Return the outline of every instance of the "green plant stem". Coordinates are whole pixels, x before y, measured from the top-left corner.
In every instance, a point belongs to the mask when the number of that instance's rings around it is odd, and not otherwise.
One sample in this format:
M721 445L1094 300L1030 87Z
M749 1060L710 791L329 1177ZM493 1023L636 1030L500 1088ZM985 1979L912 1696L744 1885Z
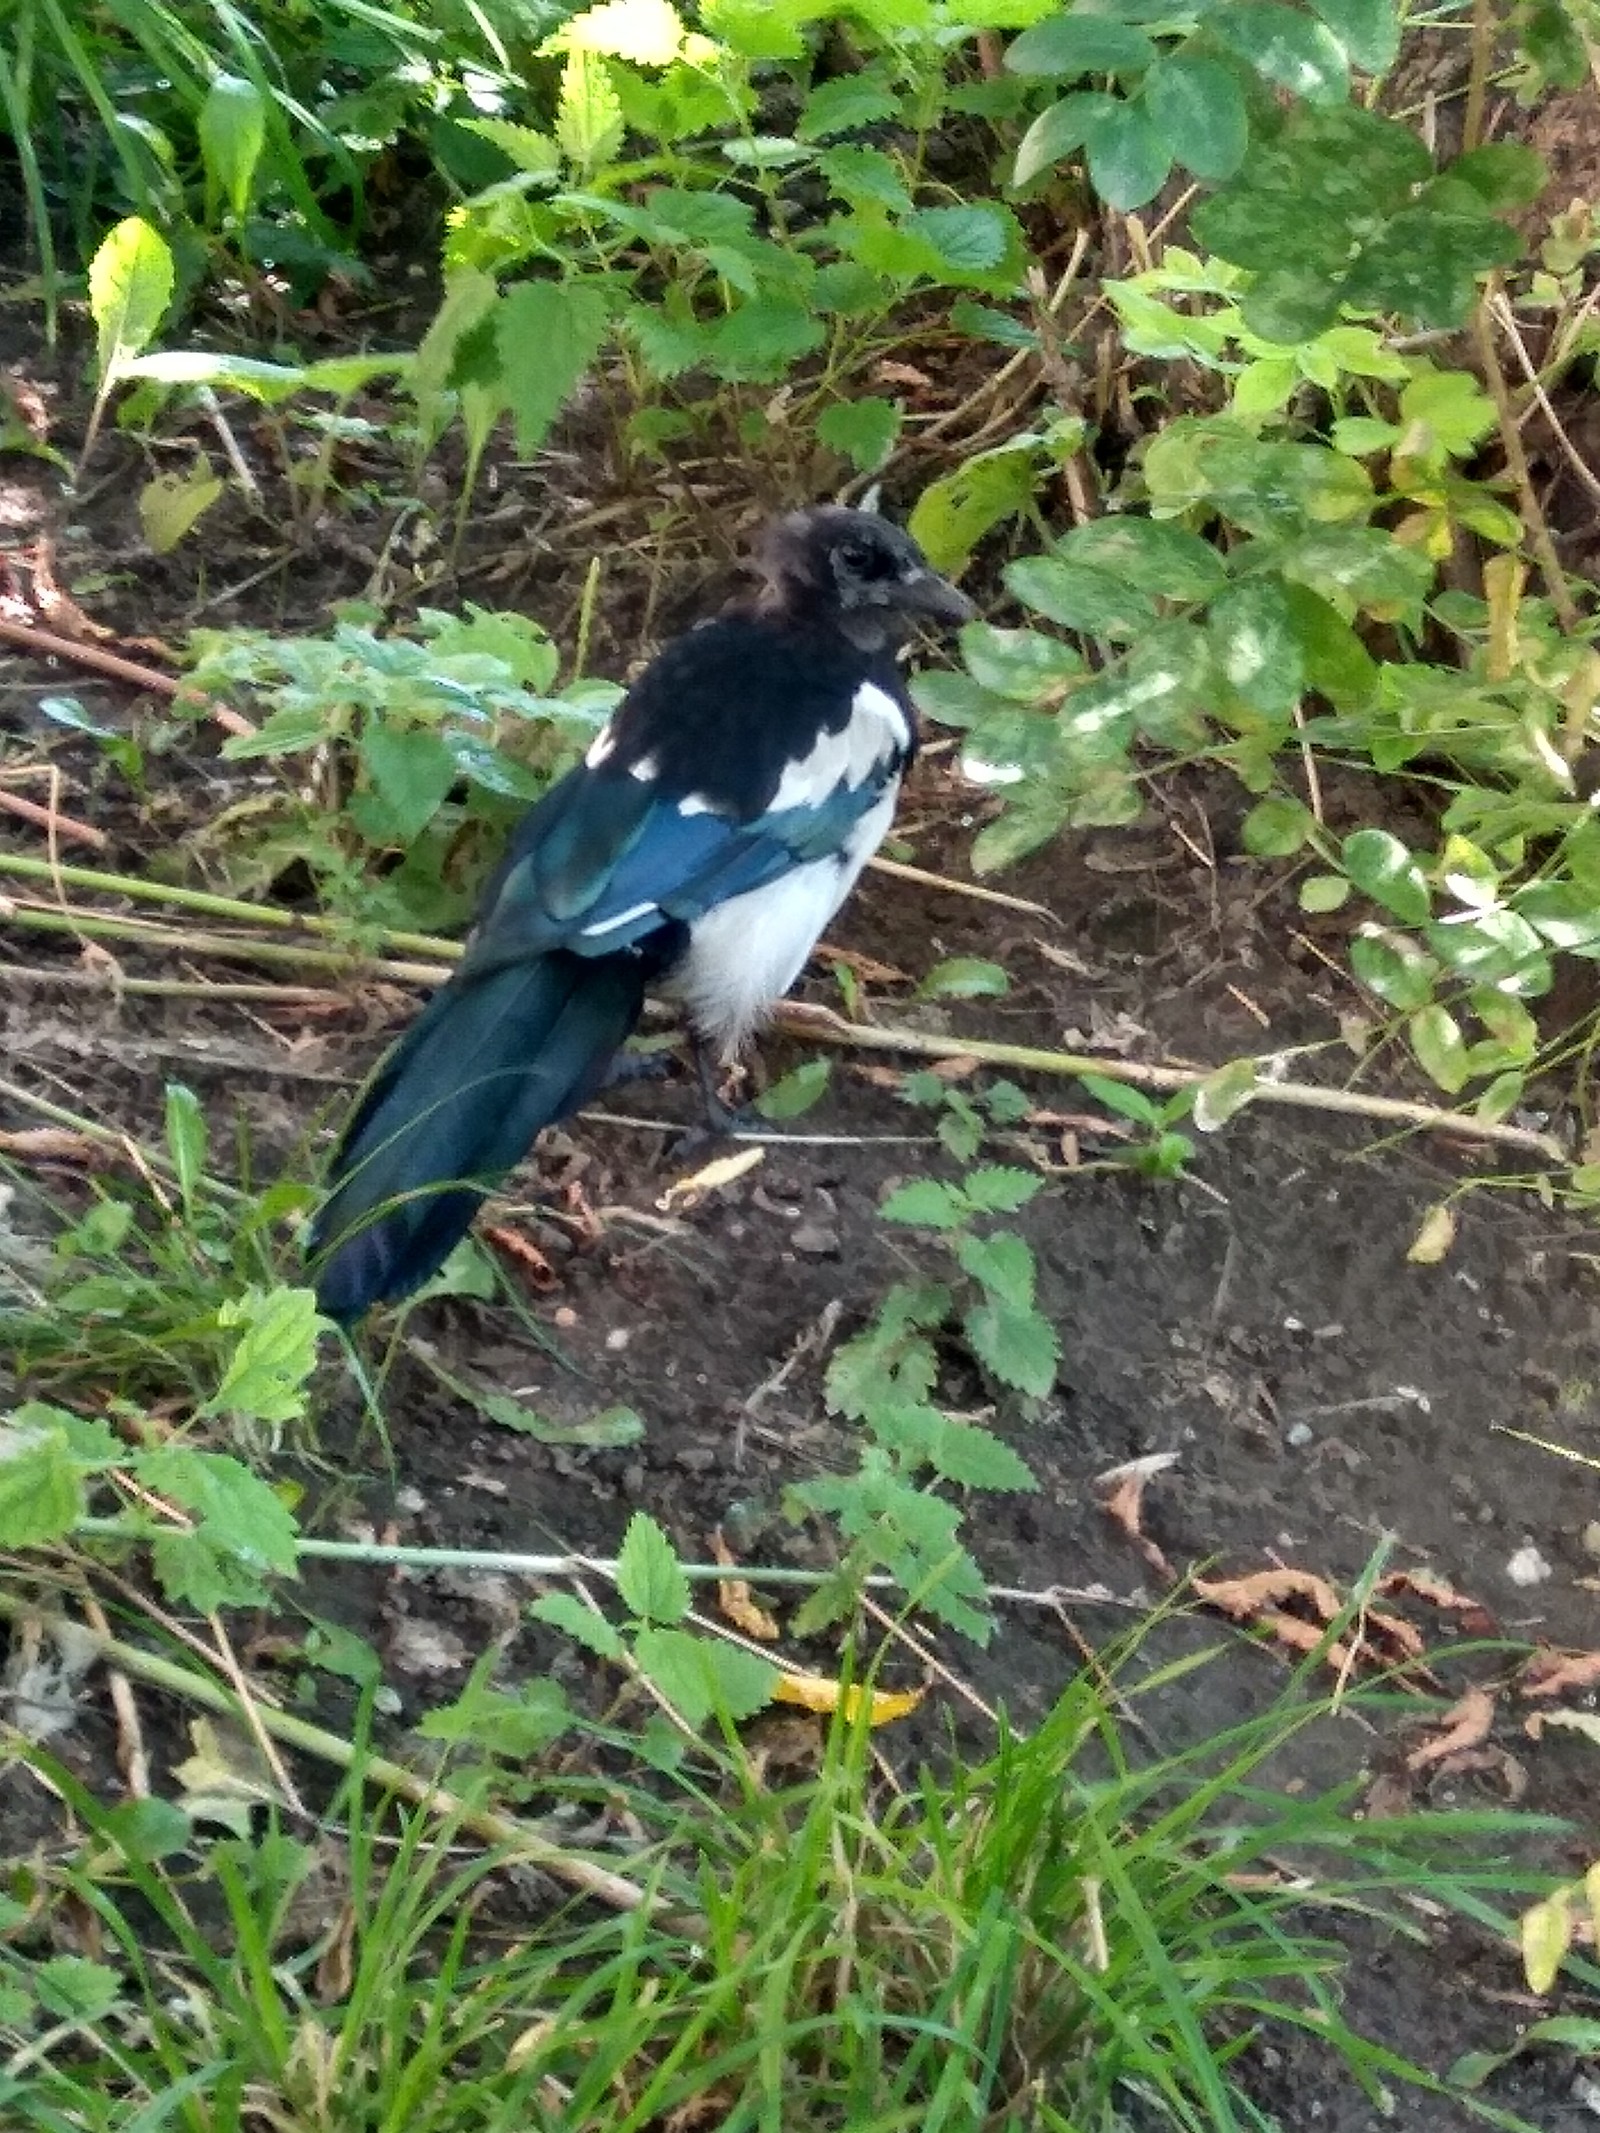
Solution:
M664 1910L663 1901L637 1882L561 1848L516 1817L474 1807L397 1762L358 1749L351 1741L263 1701L252 1705L253 1716L272 1737L337 1769L356 1772L365 1783L395 1794L460 1826L487 1842L515 1848L523 1858L573 1888L619 1910ZM222 1685L186 1667L84 1624L54 1617L20 1595L0 1590L0 1618L15 1622L38 1619L80 1644L87 1638L106 1665L225 1718L240 1717L240 1698Z
M49 908L13 903L6 910L3 923L49 933L108 940L299 970L313 969L342 975L361 972L411 984L438 985L451 975L447 967L363 955L359 950L320 949L296 943L187 931L143 919L65 908ZM114 980L107 979L108 989L114 989Z
M133 996L282 1005L343 1004L344 995L330 988L247 981L240 982L127 977L117 977L114 990ZM97 972L65 966L6 965L6 985L26 985L101 992L111 989L111 981Z
M222 920L271 930L303 932L346 940L350 929L338 921L311 914L299 914L176 885L79 866L61 865L26 855L0 851L0 875L152 902ZM432 935L399 931L382 931L376 940L386 950L450 961L460 958L462 944Z
M857 1025L825 1008L791 1004L778 1010L773 1023L789 1035L838 1047L934 1058L972 1058L979 1062L1070 1079L1089 1074L1170 1095L1205 1084L1214 1070L1166 1067L986 1040L941 1035L888 1025ZM1259 1079L1251 1100L1287 1107L1364 1118L1391 1125L1468 1137L1537 1154L1549 1162L1565 1165L1571 1157L1554 1136L1509 1123L1487 1121L1419 1102L1309 1084Z

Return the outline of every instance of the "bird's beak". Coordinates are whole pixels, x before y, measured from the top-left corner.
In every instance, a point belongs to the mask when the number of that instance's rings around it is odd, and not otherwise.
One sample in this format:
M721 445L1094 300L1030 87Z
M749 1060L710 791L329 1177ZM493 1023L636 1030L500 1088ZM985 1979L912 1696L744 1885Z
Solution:
M947 627L956 628L974 619L978 611L973 602L953 584L930 569L923 568L900 580L895 590L896 603L910 614Z

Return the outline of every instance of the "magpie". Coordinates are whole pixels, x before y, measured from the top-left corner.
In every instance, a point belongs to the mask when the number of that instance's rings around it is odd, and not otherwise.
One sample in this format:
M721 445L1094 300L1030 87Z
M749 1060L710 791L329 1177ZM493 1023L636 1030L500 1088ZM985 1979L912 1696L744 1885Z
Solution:
M897 657L919 621L954 627L976 612L903 532L871 513L825 505L789 514L770 526L758 554L762 589L668 644L629 690L584 756L525 815L489 884L462 962L376 1069L346 1125L308 1244L318 1304L325 1316L349 1325L376 1304L399 1301L430 1278L468 1228L481 1201L522 1158L539 1132L589 1101L640 1018L647 988L680 1001L701 1066L709 1049L728 1062L790 987L888 829L916 742L916 720Z

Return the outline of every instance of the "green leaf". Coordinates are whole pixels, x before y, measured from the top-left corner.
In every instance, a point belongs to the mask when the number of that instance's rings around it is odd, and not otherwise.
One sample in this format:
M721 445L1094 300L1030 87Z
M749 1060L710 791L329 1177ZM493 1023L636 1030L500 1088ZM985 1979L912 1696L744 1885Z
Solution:
M894 402L880 396L867 396L855 400L837 402L824 410L817 423L817 435L823 444L851 460L864 474L876 471L891 454L901 428L901 412Z
M1356 886L1405 925L1425 924L1431 912L1431 897L1422 868L1404 844L1390 832L1369 826L1345 838L1341 851L1341 861Z
M1351 885L1345 876L1320 874L1307 877L1300 885L1298 896L1300 908L1309 914L1322 915L1338 910L1347 902Z
M1550 181L1550 171L1543 157L1526 143L1515 141L1491 142L1463 154L1448 166L1448 178L1470 185L1490 209L1499 212L1519 209L1535 202Z
M1093 122L1111 108L1114 100L1102 92L1075 92L1047 108L1032 122L1019 145L1012 181L1017 186L1025 185L1040 172L1083 147Z
M575 1718L563 1688L553 1680L534 1679L520 1684L516 1695L497 1692L478 1679L474 1668L474 1677L456 1701L429 1709L416 1727L420 1737L431 1740L468 1743L499 1757L522 1764L539 1755L572 1726Z
M1252 1058L1242 1058L1230 1062L1210 1075L1194 1090L1190 1113L1195 1127L1202 1132L1216 1132L1249 1103L1259 1090L1259 1080L1256 1063Z
M1153 1126L1160 1122L1161 1107L1140 1089L1129 1084L1096 1074L1085 1073L1076 1077L1094 1100L1110 1111L1140 1125Z
M196 1094L185 1085L168 1083L165 1090L165 1139L175 1174L186 1219L192 1219L198 1192L204 1180L208 1148L208 1137L204 1113Z
M617 1563L617 1586L624 1603L636 1617L660 1623L677 1623L690 1609L690 1588L670 1539L656 1521L644 1512L634 1512L626 1530Z
M64 1955L50 1958L34 1967L31 1977L42 2009L56 2021L70 2023L73 2027L88 2026L102 2020L116 2008L123 1997L123 1978L116 1969L83 1957Z
M295 1576L298 1567L297 1526L294 1517L273 1489L232 1455L203 1452L177 1445L139 1454L133 1463L141 1483L197 1515L206 1544L236 1557L250 1572L264 1570L286 1576Z
M1412 1015L1408 1024L1408 1035L1414 1052L1423 1069L1446 1093L1455 1094L1463 1087L1471 1072L1465 1040L1456 1018L1439 1003L1430 1003Z
M1053 1388L1060 1359L1059 1343L1053 1327L1037 1310L1014 1311L992 1302L978 1305L963 1317L964 1334L978 1362L1001 1382L1035 1399L1045 1397Z
M1121 577L1141 594L1185 604L1208 601L1228 584L1227 567L1215 548L1201 537L1178 525L1129 512L1099 517L1076 528L1058 544L1056 554L1066 561L1090 565Z
M827 1091L832 1075L832 1061L823 1057L803 1062L766 1090L756 1101L755 1108L761 1117L775 1121L783 1121L799 1117L811 1109Z
M964 626L959 641L967 668L975 681L985 690L1023 702L1032 702L1057 690L1061 683L1083 671L1082 658L1071 645L1033 630L1001 629L977 620Z
M454 785L458 774L455 753L440 734L422 727L402 728L375 722L368 724L360 742L359 759L371 787L370 793L357 796L350 809L370 842L404 848L411 845L432 820Z
M0 1424L0 1548L21 1549L43 1546L66 1537L83 1511L83 1484L63 1433L54 1429L20 1427L11 1422Z
M325 1323L318 1314L314 1292L310 1288L281 1286L268 1289L250 1288L242 1297L226 1300L216 1313L219 1328L239 1328L238 1340L217 1391L203 1412L241 1416L274 1426L297 1420L305 1413L307 1387L315 1365L319 1334Z
M986 1429L943 1416L927 1452L931 1464L941 1477L954 1485L998 1492L1036 1491L1039 1483L1031 1470L1011 1446Z
M1251 708L1270 717L1287 718L1305 689L1305 669L1295 614L1282 580L1263 572L1230 587L1213 602L1207 617L1207 628L1216 665L1230 686Z
M88 269L89 303L97 334L97 367L102 386L111 382L154 336L170 304L176 284L172 251L158 232L138 216L119 221L98 247Z
M1014 1213L1033 1200L1043 1188L1044 1180L1036 1173L1013 1166L989 1165L969 1171L963 1181L964 1198L973 1212L999 1214Z
M1136 638L1158 619L1153 601L1114 570L1071 560L1058 554L1022 558L1006 566L1003 576L1008 589L1026 606L1062 626L1112 641Z
M1173 151L1143 101L1113 101L1109 108L1091 118L1085 137L1089 175L1093 186L1106 205L1121 212L1136 209L1152 200L1165 182L1172 166Z
M1315 818L1304 804L1291 796L1272 796L1260 802L1247 814L1241 827L1241 839L1246 851L1257 857L1288 857L1299 851L1306 844L1315 826Z
M1418 1009L1430 1000L1440 968L1434 958L1407 936L1384 933L1361 933L1350 942L1351 967L1358 980L1386 1004L1403 1012Z
M936 568L949 573L964 567L979 542L999 523L1028 511L1033 499L1033 460L1029 450L1006 445L973 457L923 490L911 514L908 529Z
M1010 990L1010 976L1000 965L977 958L960 957L943 960L925 975L917 989L917 997L923 999L952 998L960 999L1004 997Z
M561 168L561 149L554 138L531 127L494 117L481 117L458 121L466 130L486 140L499 149L524 175L555 180Z
M822 321L801 298L775 294L742 303L707 330L704 359L717 375L730 381L766 381L780 377L796 362L820 345L826 335Z
M575 47L568 52L561 82L554 135L566 155L586 176L596 172L614 158L623 141L624 126L621 105L603 57L582 47Z
M582 282L528 281L518 284L503 296L495 314L495 340L500 387L514 419L517 451L526 456L539 449L560 411L596 357L608 329L607 305L599 289Z
M1004 1231L984 1237L966 1235L957 1240L956 1255L964 1270L1001 1305L1010 1310L1024 1313L1033 1307L1037 1266L1032 1252L1024 1240L1013 1233Z
M1310 0L1314 10L1342 46L1353 64L1369 74L1382 76L1392 68L1399 49L1400 24L1394 0Z
M574 1594L563 1591L551 1591L534 1600L528 1610L530 1616L557 1629L599 1657L614 1661L622 1658L625 1648L621 1635L608 1619L596 1613Z
M1007 255L1014 228L1005 210L991 203L918 209L904 218L903 229L930 245L947 268L960 272L985 273L999 266Z
M716 1715L734 1723L754 1715L769 1702L780 1671L774 1664L750 1653L680 1629L647 1625L636 1636L632 1653L637 1665L689 1726L700 1730Z
M839 76L816 85L807 96L795 127L795 139L804 142L820 141L894 118L899 110L899 100L887 87L882 76L863 74Z
M213 78L196 120L197 134L205 169L207 196L221 195L236 219L243 220L249 208L252 185L266 139L266 103L253 80L220 70Z
M1554 975L1539 935L1526 919L1508 909L1488 909L1469 919L1429 926L1426 937L1430 948L1453 973L1477 986L1500 987L1523 997L1536 997L1548 990Z
M1158 50L1147 34L1128 23L1080 9L1057 14L1018 36L1006 51L1004 63L1009 71L1020 74L1075 78L1082 75L1138 73L1155 61Z
M1216 183L1231 177L1243 162L1250 137L1245 95L1235 74L1225 63L1182 47L1160 61L1146 76L1141 92L1153 123L1173 158L1199 177Z
M1212 9L1206 17L1209 28L1266 80L1313 105L1342 105L1349 93L1349 68L1343 47L1327 27L1277 0L1228 0L1228 4Z
M967 1196L957 1188L937 1180L919 1179L907 1183L889 1194L881 1204L879 1211L884 1219L913 1226L942 1230L958 1229L968 1218Z
M224 493L225 484L202 455L184 473L170 472L155 476L139 491L138 508L141 528L152 553L162 555L171 552Z

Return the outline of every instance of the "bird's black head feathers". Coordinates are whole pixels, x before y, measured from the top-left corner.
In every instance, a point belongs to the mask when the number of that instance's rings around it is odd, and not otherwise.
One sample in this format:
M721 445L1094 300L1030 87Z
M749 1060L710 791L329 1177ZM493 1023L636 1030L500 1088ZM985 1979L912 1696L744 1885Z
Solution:
M764 604L793 617L832 621L859 647L872 653L898 644L920 620L953 628L976 613L970 601L934 570L911 537L875 514L834 506L820 506L784 515L769 528L758 558L769 587Z

